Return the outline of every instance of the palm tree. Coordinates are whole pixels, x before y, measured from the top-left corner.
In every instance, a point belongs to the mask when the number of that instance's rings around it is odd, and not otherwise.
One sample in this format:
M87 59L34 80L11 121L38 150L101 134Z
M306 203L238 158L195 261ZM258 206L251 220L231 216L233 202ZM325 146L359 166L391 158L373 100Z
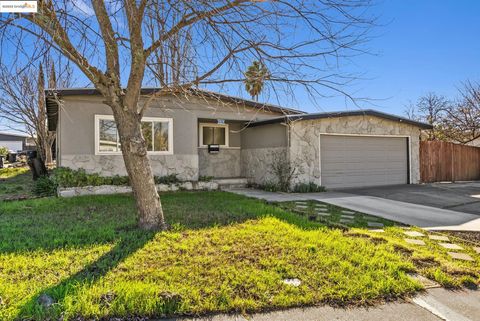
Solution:
M251 95L254 100L258 101L258 97L262 90L265 82L265 80L269 78L269 74L268 70L264 64L258 61L253 61L252 65L248 67L247 71L244 74L246 79L244 80L246 91Z

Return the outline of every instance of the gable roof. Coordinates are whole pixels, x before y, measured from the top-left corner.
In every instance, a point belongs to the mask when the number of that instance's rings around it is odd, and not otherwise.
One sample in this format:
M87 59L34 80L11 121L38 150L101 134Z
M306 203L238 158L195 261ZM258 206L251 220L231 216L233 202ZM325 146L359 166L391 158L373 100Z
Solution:
M269 111L274 112L292 115L305 114L305 112L298 110L284 107L277 105L259 102L248 99L210 91L201 89L192 89L185 93L195 96L217 100L245 106L246 107L256 108ZM55 90L49 89L45 89L48 126L49 130L54 131L56 130L58 119L58 98L66 96L100 95L100 92L94 88L64 88ZM141 95L150 95L159 91L159 88L141 88Z
M260 126L268 124L283 123L293 121L297 121L317 119L330 118L353 116L373 116L398 122L412 125L424 129L431 129L434 127L432 125L412 120L407 118L394 115L370 109L363 110L343 111L336 112L332 112L314 113L304 114L288 115L272 118L266 120L254 121L248 124L248 127L253 127Z

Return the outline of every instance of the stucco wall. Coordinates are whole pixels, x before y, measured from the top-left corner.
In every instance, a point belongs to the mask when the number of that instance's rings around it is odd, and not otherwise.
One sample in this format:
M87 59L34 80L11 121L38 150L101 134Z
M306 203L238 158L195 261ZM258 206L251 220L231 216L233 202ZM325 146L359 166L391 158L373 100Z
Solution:
M220 102L192 97L188 99L171 97L163 97L153 101L145 114L146 117L161 117L173 119L173 155L149 155L155 175L161 175L176 173L185 179L194 180L198 178L199 172L199 153L204 154L198 147L198 122L207 119L219 119L241 121L248 121L276 117L277 113ZM122 155L95 155L95 115L111 115L112 113L109 107L103 104L101 96L68 96L63 98L63 105L59 109L58 144L58 165L73 168L84 168L90 172L97 172L106 175L125 174ZM238 157L235 164L227 168L220 175L227 177L240 176L240 152L236 150ZM240 147L241 143L241 133L231 133L230 140L231 146ZM210 165L209 161L202 165L202 172L207 173L214 171L219 162L215 161ZM230 158L232 153L221 155ZM232 125L231 129L240 129ZM232 169L228 174L227 169Z
M218 178L241 177L240 148L221 148L219 153L209 154L207 148L200 148L198 152L199 154L199 176L212 176Z
M276 178L272 175L271 166L275 158L281 158L286 159L287 155L287 147L288 143L287 126L280 124L271 124L255 127L250 127L242 131L241 168L241 175L246 178L252 183L260 184L268 182L275 182Z
M419 141L420 129L415 126L401 123L373 116L350 116L348 117L327 118L314 120L296 121L291 124L290 142L291 146L289 150L291 162L297 167L298 171L294 183L312 181L318 183L320 178L319 157L319 138L322 133L352 134L359 135L389 135L406 136L410 137L410 153L411 183L417 184L420 178L419 165Z
M269 182L276 182L276 177L271 171L272 166L271 165L275 159L281 158L286 160L288 154L287 147L275 147L271 148L265 148L243 149L241 151L241 172L243 177L247 178L250 183L262 184Z

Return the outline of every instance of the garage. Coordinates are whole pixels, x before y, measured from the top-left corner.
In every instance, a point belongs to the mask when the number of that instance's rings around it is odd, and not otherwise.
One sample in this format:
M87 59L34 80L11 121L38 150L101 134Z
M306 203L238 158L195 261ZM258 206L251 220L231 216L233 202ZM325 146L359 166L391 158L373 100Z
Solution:
M405 184L409 183L409 137L375 136L347 135L333 135L321 134L319 139L320 153L321 184L329 188L341 188Z
M23 149L23 142L21 141L0 141L0 147L5 147L10 151L15 151L13 152L19 151Z

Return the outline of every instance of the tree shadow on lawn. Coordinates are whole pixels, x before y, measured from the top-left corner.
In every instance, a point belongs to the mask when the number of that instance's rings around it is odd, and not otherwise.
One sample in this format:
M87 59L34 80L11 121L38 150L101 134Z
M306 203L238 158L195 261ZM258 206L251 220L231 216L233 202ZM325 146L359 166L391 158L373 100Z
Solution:
M32 315L44 315L45 311L38 303L39 296L44 293L53 297L55 301L60 302L80 288L78 285L92 283L104 276L131 255L143 247L152 240L156 233L143 231L137 228L133 198L129 195L77 197L68 199L48 198L0 204L0 255L8 253L26 255L33 251L52 251L63 249L80 249L93 245L114 244L113 248L93 262L82 267L80 271L68 276L59 283L49 287L38 290L22 305L16 318L32 317ZM161 195L167 221L176 229L198 229L243 222L250 219L271 215L302 228L317 228L321 225L310 222L304 218L261 201L225 192L179 192ZM52 308L47 311L58 316L60 312Z

